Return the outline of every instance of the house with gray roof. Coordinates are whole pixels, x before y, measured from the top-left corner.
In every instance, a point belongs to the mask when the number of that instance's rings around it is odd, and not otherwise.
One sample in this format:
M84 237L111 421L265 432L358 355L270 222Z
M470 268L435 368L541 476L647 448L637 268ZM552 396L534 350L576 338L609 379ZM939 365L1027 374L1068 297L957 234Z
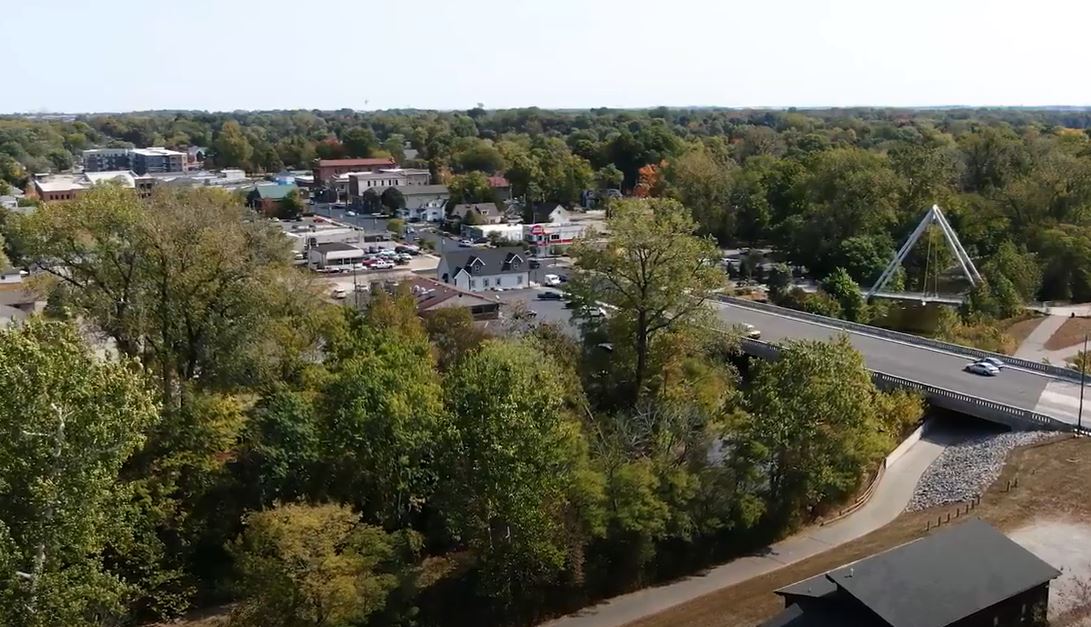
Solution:
M476 220L470 221L480 224L497 224L505 222L504 212L499 209L495 203L466 203L455 205L448 214L448 218L466 222L471 213L476 215Z
M460 289L473 292L501 289L516 289L529 287L529 264L522 249L510 248L465 248L445 252L437 268L437 279L443 283L450 284Z

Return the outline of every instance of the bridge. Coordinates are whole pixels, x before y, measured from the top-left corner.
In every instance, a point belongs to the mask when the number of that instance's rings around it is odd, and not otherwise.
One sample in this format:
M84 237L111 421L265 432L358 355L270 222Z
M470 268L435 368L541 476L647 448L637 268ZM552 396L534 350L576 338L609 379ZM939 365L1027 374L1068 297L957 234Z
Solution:
M862 295L866 298L909 301L923 303L937 303L946 305L961 306L965 301L965 297L960 295L948 295L928 293L910 292L888 292L884 291L872 292L861 290Z
M934 405L1020 429L1038 428L1074 431L1076 427L1080 393L1079 374L1069 369L1016 359L943 342L745 300L723 296L712 304L723 322L751 324L762 333L759 341L743 341L745 352L764 358L776 356L776 342L792 339L827 340L843 333L863 356L876 384L883 388L904 388L919 391ZM966 372L962 369L969 361L984 356L997 356L1007 364L999 376L986 377ZM1091 419L1091 400L1089 396L1087 416L1082 431L1091 434L1087 426Z

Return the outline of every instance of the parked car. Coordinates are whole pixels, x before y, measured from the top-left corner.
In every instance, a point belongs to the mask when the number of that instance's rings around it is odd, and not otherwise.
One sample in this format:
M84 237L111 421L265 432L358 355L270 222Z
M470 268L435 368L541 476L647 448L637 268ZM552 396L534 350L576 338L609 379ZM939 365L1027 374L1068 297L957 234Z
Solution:
M1005 366L1004 362L999 359L991 357L981 358L975 361L981 363L985 363L990 365L1002 371Z
M394 268L394 264L390 261L384 260L377 260L372 264L371 268L374 270L386 270Z
M458 240L458 245L461 247L472 247L474 243L474 242L466 238Z
M546 274L543 279L543 283L544 285L553 287L558 286L562 283L561 279L558 275L554 274Z
M345 215L351 217L355 217L356 215L356 213L355 212L350 210L345 213Z
M997 376L1000 372L999 368L983 361L976 361L966 365L963 370L982 376Z
M555 291L542 291L537 294L537 298L540 300L562 300L562 293Z
M341 288L334 288L331 294L333 298L338 299L344 299L347 297L347 293L345 289Z

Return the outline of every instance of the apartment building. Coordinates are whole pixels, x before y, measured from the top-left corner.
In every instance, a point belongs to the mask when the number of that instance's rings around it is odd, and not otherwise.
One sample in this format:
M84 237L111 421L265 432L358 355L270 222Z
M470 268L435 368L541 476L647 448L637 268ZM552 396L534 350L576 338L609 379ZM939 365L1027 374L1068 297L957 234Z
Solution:
M124 171L130 170L132 166L132 150L127 148L99 148L82 151L82 159L85 172Z
M187 153L166 149L162 147L149 147L151 148L136 149L132 150L132 171L140 175L152 173L183 172L186 170L188 157Z

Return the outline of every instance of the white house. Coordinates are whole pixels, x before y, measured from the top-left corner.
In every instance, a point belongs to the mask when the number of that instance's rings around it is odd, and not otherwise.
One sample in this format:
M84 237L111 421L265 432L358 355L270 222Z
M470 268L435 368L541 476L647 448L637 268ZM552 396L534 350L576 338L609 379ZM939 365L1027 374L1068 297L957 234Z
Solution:
M511 248L479 248L448 251L444 254L437 268L437 277L440 282L451 284L460 289L476 292L484 291L496 288L513 289L529 287L529 265L522 250Z
M337 268L361 262L365 255L363 250L355 246L338 242L318 244L309 248L308 253L308 265L312 268L323 268L332 267Z

